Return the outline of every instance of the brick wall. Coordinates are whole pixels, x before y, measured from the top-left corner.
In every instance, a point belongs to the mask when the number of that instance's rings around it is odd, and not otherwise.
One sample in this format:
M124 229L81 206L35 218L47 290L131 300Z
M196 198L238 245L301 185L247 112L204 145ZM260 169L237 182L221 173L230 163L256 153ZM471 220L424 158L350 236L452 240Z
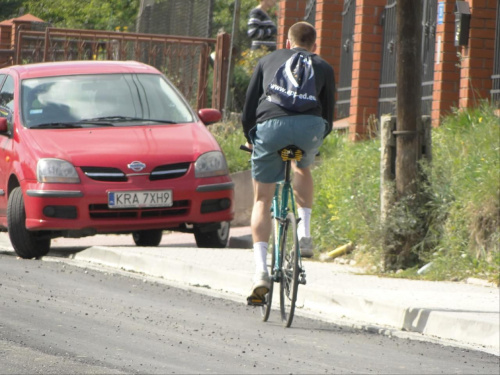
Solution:
M494 53L495 43L496 11L498 4L498 0L469 0L471 16L469 40L468 45L460 48L461 57L460 66L460 76L459 107L464 108L471 107L477 104L479 99L486 99L490 98L490 91L492 87L491 75L493 74Z
M279 8L277 44L277 49L285 48L286 44L288 29L296 22L304 20L306 5L307 5L305 0L281 0L279 3Z
M316 53L319 55L332 65L335 71L335 76L337 83L338 81L340 66L340 53L342 34L342 15L344 0L316 0L316 16L315 25L317 32L317 48Z

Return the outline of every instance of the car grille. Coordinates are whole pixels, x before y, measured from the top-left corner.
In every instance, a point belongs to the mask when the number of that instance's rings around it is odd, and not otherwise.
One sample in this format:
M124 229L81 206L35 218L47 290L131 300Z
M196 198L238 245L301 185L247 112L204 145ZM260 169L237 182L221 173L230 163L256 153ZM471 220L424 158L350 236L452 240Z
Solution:
M178 178L186 174L189 168L190 163L176 163L178 164L173 164L160 166L155 168L151 173L150 178L153 181L158 180Z
M93 204L89 205L89 214L92 219L143 219L159 217L170 217L188 214L190 204L190 200L180 200L178 201L174 201L172 207L146 208L135 208L115 209L111 209L105 204Z
M126 175L120 170L116 168L102 167L81 167L81 169L87 177L99 181L119 182L127 181Z
M81 169L86 176L94 180L112 182L125 182L128 180L128 176L118 168L104 167L81 167ZM149 175L149 180L154 181L172 179L181 177L186 174L189 169L191 163L187 162L188 163L179 163L159 166L153 169L153 170Z

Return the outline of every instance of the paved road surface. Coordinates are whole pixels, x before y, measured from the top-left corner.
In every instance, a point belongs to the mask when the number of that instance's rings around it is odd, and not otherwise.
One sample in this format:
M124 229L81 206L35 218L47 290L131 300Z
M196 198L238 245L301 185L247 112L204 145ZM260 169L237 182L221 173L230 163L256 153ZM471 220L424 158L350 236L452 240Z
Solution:
M439 373L498 374L499 358L486 353L379 335L344 328L329 323L297 317L292 328L285 330L277 320L278 313L273 314L269 323L260 323L258 310L233 301L218 298L206 288L177 288L166 284L161 280L104 269L72 266L76 262L47 257L43 261L18 259L11 253L0 253L0 374L114 373L315 373L333 373L434 374Z

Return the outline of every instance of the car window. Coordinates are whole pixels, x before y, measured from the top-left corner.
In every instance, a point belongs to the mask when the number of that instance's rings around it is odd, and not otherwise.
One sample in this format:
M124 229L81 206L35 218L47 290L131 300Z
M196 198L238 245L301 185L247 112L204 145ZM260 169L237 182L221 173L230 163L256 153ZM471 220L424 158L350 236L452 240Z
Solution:
M14 80L11 76L7 76L4 83L1 88L0 91L0 106L2 106L11 109L9 110L13 110L14 96Z
M67 123L95 119L103 119L116 125L125 126L131 123L118 118L151 119L169 122L193 122L193 115L191 109L179 95L167 82L161 75L142 74L138 75L130 74L101 74L73 76L50 77L22 80L22 114L24 125L30 127L55 123ZM133 125L142 123L135 121Z
M150 75L145 74L137 76L139 83L143 90L142 91L145 96L145 102L148 107L144 109L149 113L149 118L166 119L173 122L189 122L193 121L192 114L188 106L176 91L162 76L156 75Z

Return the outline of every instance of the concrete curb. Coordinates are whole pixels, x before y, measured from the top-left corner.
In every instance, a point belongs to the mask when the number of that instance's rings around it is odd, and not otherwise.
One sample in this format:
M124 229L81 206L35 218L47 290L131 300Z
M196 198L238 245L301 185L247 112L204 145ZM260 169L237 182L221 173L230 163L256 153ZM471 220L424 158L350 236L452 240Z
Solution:
M298 313L308 312L325 317L330 321L347 321L356 326L376 326L380 329L391 329L421 334L422 336L437 339L442 339L458 346L463 345L498 355L500 351L500 329L498 320L485 320L470 312L412 307L339 292L328 291L316 285L307 285L299 288ZM246 264L251 258L251 251L229 249L214 250L213 258L219 256L221 250L225 259L232 259L235 266L223 264L215 269L213 264L205 264L193 249L188 250L194 253L189 262L177 258L169 254L162 256L140 252L120 251L114 248L95 246L74 255L74 259L162 278L190 286L201 286L225 293L231 293L241 297L241 302L244 303L250 284L252 272L242 272L241 264ZM203 249L204 255L210 249Z

